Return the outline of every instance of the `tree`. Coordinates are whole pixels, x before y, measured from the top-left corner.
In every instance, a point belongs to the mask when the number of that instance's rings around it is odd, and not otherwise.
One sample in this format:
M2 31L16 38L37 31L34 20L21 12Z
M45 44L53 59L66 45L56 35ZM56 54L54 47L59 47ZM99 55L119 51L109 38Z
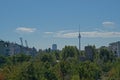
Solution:
M54 71L48 70L44 73L44 77L48 80L58 80L56 76L53 72Z
M30 55L21 54L17 54L17 55L10 56L9 59L13 64L15 64L25 62L30 61L31 57Z
M119 80L120 78L120 62L118 61L116 61L113 65L113 67L109 70L108 75L108 80Z
M7 63L7 60L5 56L0 56L0 68L3 64Z
M5 80L5 76L1 73L0 74L0 80Z
M78 58L79 52L77 48L74 46L65 46L62 50L61 54L62 60L65 60L70 57L73 58L79 59Z
M35 71L34 67L32 63L31 63L26 66L28 67L26 67L22 70L20 74L21 74L20 79L21 80L38 80L35 75Z
M53 51L53 55L55 56L56 60L60 60L60 52L56 51Z
M42 53L44 54L40 54L39 57L42 62L48 62L53 63L55 61L53 56L51 55L53 54L47 53Z
M63 80L69 80L71 72L71 67L70 63L65 61L61 61L59 65L60 67L60 72L62 79Z
M113 61L115 57L114 57L112 52L111 52L105 47L101 47L100 50L100 54L99 52L100 59L104 62Z
M96 80L100 78L101 70L99 66L95 63L87 61L85 62L81 62L79 65L77 70L79 75L79 79L82 80Z

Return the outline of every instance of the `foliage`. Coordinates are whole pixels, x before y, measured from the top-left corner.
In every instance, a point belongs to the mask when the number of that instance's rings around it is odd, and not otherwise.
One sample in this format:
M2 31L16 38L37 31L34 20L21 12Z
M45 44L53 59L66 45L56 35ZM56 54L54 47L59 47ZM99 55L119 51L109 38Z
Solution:
M79 58L80 55L78 49L74 46L65 46L65 48L63 48L61 52L59 51L51 51L47 52L41 51L37 56L33 57L29 56L31 55L19 54L11 56L0 56L0 80L99 80L97 79L104 80L119 80L120 78L120 59L114 57L113 53L109 52L106 48L100 48L99 52L97 51L96 50L94 46L93 47L93 53L94 51L93 60L95 61L90 61L88 60L84 61L80 61ZM86 57L85 54L84 56Z
M0 80L5 80L4 76L1 72L0 75Z
M60 52L56 51L53 51L53 53L51 53L55 56L56 60L60 60Z
M112 52L111 52L106 48L102 47L101 49L100 47L100 59L104 62L106 62L111 61L111 63L114 59L115 58Z
M14 55L9 57L8 58L9 63L17 64L18 63L26 62L30 60L31 58L31 56L30 55L20 54L16 54L18 55Z
M61 54L62 60L65 60L70 57L72 58L76 58L77 59L79 55L79 53L78 49L74 46L65 46L65 48L63 48Z
M109 70L108 75L108 79L111 80L120 80L120 62L118 62L114 63L114 66Z
M95 80L99 79L101 74L101 70L97 64L87 61L85 62L83 62L79 64L78 71L80 80Z
M65 61L61 61L60 64L60 70L61 76L63 80L67 80L64 78L68 75L69 76L71 72L71 68L70 63L69 63Z
M4 65L6 62L7 64L7 58L3 56L0 56L0 67Z

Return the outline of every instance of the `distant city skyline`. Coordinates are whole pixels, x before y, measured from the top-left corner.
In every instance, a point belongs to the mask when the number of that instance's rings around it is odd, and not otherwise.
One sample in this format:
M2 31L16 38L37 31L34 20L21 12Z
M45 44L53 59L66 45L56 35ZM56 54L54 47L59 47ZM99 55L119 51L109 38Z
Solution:
M120 4L119 6L120 2L119 0L91 0L93 1L87 0L62 0L58 1L54 0L50 0L44 1L38 0L32 1L34 0L19 0L21 1L13 0L1 0L0 3L0 39L6 41L15 42L19 44L21 44L19 38L22 36L23 40L27 40L27 42L30 47L34 47L38 49L42 49L51 48L52 44L57 44L57 49L61 49L66 45L70 45L77 46L79 49L78 42L78 36L79 24L81 29L80 31L81 35L81 49L84 49L84 46L91 45L96 45L96 47L105 46L112 42L120 41L120 18L119 13L120 15L120 8L119 10Z

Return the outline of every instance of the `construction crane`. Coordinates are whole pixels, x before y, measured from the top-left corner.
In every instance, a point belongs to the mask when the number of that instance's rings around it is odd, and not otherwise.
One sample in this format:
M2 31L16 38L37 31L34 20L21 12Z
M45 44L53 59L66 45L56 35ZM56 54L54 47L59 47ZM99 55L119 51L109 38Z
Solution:
M20 36L21 46L23 46L23 41L22 36L21 38Z
M28 44L26 39L25 42L27 48L28 46Z

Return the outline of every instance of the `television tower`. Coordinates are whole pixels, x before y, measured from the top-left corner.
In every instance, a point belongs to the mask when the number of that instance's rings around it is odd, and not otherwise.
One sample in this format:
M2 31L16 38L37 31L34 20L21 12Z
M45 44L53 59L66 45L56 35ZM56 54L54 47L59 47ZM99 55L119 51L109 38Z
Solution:
M79 33L78 37L79 41L79 52L81 52L81 38L80 29L80 25L79 28Z

